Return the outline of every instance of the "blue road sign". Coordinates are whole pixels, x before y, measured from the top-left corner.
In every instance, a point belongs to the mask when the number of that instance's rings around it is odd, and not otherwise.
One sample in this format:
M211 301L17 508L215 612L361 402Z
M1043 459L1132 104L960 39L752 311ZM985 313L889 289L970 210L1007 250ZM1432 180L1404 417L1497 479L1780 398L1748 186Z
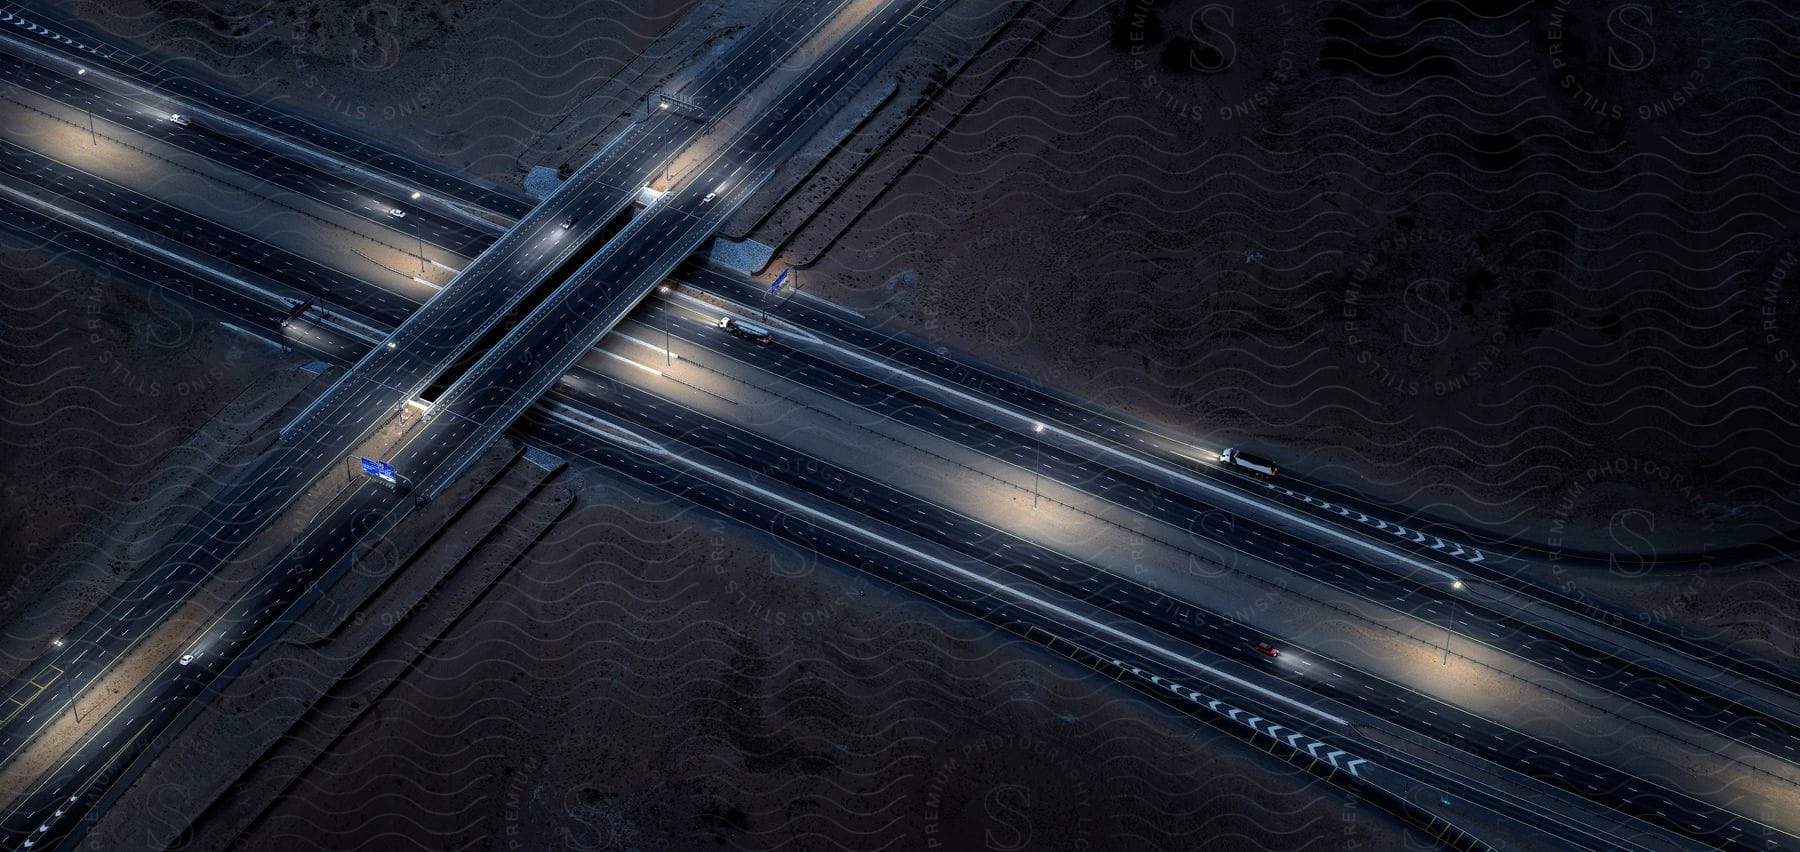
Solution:
M396 480L396 470L390 463L359 457L364 474L386 480L391 482Z
M779 277L771 284L770 291L771 294L777 294L790 275L791 271L791 266L783 271Z

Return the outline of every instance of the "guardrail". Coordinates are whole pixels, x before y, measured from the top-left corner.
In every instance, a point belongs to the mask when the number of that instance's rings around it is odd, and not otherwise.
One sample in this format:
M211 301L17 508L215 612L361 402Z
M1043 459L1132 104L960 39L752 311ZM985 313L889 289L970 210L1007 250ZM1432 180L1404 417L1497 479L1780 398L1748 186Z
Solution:
M654 260L609 305L572 336L514 392L512 402L485 417L472 434L464 438L433 472L422 478L414 488L414 497L424 503L434 498L466 469L485 447L509 427L612 328L635 307L773 175L774 169L764 169L744 185L729 204L714 208ZM477 379L494 366L514 357L514 348L549 317L567 315L565 304L593 281L592 273L658 213L667 211L666 202L661 209L646 210L551 296L438 399L441 414L473 388Z

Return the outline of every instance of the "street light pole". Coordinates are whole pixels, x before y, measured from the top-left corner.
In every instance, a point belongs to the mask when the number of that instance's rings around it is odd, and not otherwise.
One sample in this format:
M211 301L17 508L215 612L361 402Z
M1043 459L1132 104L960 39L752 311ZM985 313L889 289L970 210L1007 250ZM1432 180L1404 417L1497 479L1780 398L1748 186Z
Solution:
M97 148L97 136L94 126L94 121L91 108L85 108L89 119L91 145ZM87 74L85 67L78 67L78 76Z
M1033 506L1034 510L1038 507L1040 496L1041 457L1042 447L1041 433L1044 428L1043 423L1035 423L1034 428L1034 446L1036 453L1036 460L1033 467L1034 481L1034 497Z
M666 366L672 366L672 355L670 331L671 316L669 310L670 306L665 303L664 308L663 322L665 333L665 362ZM658 288L661 293L666 294L669 292L669 288L666 284Z
M1451 607L1450 621L1446 625L1446 636L1443 649L1443 655L1441 666L1447 667L1453 628L1457 611L1457 600L1453 595L1450 599ZM1461 590L1463 586L1462 581L1456 579L1453 583L1453 590Z
M1451 635L1451 627L1448 623L1446 626L1446 636L1443 649L1443 657L1440 666L1447 667L1450 649ZM1451 619L1454 620L1454 603L1453 601Z
M424 254L422 236L416 235L418 237L420 265L422 275L426 270L426 260Z

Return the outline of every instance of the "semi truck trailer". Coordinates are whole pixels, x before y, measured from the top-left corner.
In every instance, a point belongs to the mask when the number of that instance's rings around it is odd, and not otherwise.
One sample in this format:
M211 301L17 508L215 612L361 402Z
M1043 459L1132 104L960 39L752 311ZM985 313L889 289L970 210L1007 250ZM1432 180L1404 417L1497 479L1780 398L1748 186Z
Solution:
M771 330L754 323L740 320L730 316L723 316L717 322L718 327L727 331L736 336L750 340L760 346L769 346L775 341Z
M1272 478L1277 475L1278 469L1272 461L1232 448L1221 451L1220 456L1221 462L1234 469L1257 476Z

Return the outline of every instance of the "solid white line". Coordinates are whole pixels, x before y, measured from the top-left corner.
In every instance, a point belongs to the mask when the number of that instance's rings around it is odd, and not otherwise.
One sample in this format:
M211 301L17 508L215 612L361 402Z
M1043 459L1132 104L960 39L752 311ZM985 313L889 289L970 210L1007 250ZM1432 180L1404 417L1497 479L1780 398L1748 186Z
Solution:
M471 212L471 208L509 219L505 214L489 211L475 204L443 196L422 187L411 186L401 181L398 176L374 170L359 163L344 159L296 139L250 124L234 115L218 112L212 105L185 99L173 93L148 88L137 82L114 74L103 64L84 65L69 57L16 38L4 37L7 43L39 55L43 62L63 64L86 68L86 74L135 91L140 96L183 105L177 111L204 118L207 123L230 127L240 133L257 137L303 159L354 172L388 188L381 192L398 198L407 197L414 191L421 192L421 199L431 199L465 222L496 233L504 233L506 227ZM468 186L502 195L506 193L464 180ZM462 179L462 175L439 172L453 180Z
M285 295L272 292L188 257L151 243L73 211L16 189L8 185L0 184L0 190L17 199L78 224L85 229L116 241L123 241L170 262L196 270L241 291L248 292L280 307L285 307L297 297L304 298L306 294ZM373 327L339 313L334 320L349 333L371 343L378 341L380 336Z
M596 350L600 354L611 358L658 376L662 376L663 372L621 355L604 350Z
M1132 635L1046 600L1035 597L1011 586L852 524L847 521L674 453L659 443L655 445L655 454L745 490L797 512L812 516L841 530L903 553L912 558L933 564L965 580L1030 603L1062 618L1106 634L1115 639L1183 664L1194 670L1339 725L1348 725L1347 720L1192 659L1180 653ZM551 411L553 416L577 426L584 424ZM613 428L621 428L606 418L594 419Z
M822 306L830 308L861 319L866 319L865 315L857 311L806 291L801 290L796 293L801 297L810 300Z
M623 339L649 349L660 354L664 354L671 359L681 357L681 356L664 347L655 345L631 335L615 330L609 333L608 337L614 337ZM606 353L600 347L596 346L594 350Z
M1227 498L1250 509L1275 515L1314 531L1431 573L1451 582L1460 578L1440 568L1386 548L1376 543L1318 523L1276 506L1195 478L1182 471L1166 467L1154 461L1137 457L1016 410L1005 407L869 356L857 350L840 346L772 318L763 325L779 325L796 338L804 339L909 380L925 385L1019 421L1023 428L1033 429L1042 422L1045 432L1052 432L1113 457ZM739 302L713 294L722 301L746 310ZM678 292L673 294L705 306L705 302Z
M226 329L245 336L279 350L285 350L285 346L267 338L262 335L230 323L221 322L220 325Z

